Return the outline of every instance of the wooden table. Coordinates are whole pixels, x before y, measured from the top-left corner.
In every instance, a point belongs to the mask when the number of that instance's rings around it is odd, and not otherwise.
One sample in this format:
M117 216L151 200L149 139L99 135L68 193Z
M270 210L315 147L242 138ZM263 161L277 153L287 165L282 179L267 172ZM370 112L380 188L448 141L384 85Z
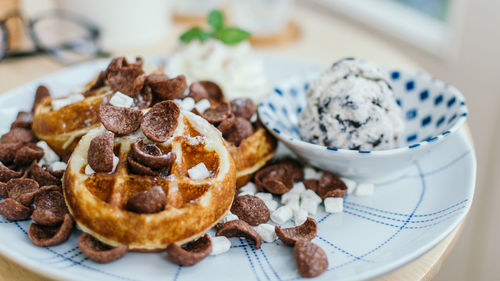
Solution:
M359 57L374 61L387 66L420 69L418 64L369 32L357 26L341 20L320 11L300 6L294 10L294 19L300 19L301 37L296 42L278 47L259 47L258 50L266 54L276 55L323 65L328 65L339 58L351 56ZM411 263L379 279L380 280L431 280L437 273L456 243L460 234L462 226L460 226L430 251ZM45 55L28 59L0 62L0 93L34 79L60 69L64 67ZM32 272L0 255L0 280L10 281L37 280L51 280ZM177 36L184 27L175 26L172 32L172 38L164 42L143 48L139 50L124 50L114 51L113 55L127 55L166 54L175 48Z

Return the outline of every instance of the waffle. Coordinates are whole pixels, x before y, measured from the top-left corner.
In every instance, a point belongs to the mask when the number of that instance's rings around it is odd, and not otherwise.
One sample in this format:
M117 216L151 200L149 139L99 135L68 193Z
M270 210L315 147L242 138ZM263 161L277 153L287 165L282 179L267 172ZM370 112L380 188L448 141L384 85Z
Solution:
M32 130L39 139L48 143L56 153L63 157L72 152L81 137L91 130L100 126L98 115L99 105L108 102L112 95L110 88L106 86L86 93L86 98L80 101L61 108L57 110L53 110L52 105L52 98L46 98L35 108Z
M254 132L251 136L243 140L239 146L236 146L230 143L227 143L230 152L234 160L236 168L236 186L240 187L246 184L258 170L265 166L266 163L274 156L277 145L276 139L259 123L258 123Z
M159 177L131 174L127 165L127 157L132 145L139 140L150 142L140 130L132 134L114 138L114 152L120 158L114 173L97 173L88 175L84 172L88 162L87 155L91 140L105 132L103 127L93 129L81 138L70 159L63 180L63 193L69 210L81 230L93 236L102 242L111 246L127 245L129 250L146 252L162 250L172 243L181 244L199 237L218 222L230 208L235 192L235 165L228 149L218 131L204 119L190 112L181 111L178 125L171 140L157 145L165 153L172 150L177 156L168 177ZM167 203L163 211L150 214L138 213L126 210L126 205L129 197L158 185L162 187L167 197ZM188 175L188 170L200 162L204 162L211 175L208 179L197 180L191 179Z

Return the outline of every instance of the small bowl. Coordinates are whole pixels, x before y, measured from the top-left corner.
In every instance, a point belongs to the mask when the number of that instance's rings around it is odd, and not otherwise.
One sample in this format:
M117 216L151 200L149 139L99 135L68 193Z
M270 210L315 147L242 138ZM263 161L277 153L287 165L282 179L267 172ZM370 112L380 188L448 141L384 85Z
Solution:
M394 149L371 151L339 149L310 143L301 140L298 129L298 115L306 105L306 96L309 82L317 76L319 72L311 73L291 78L276 85L274 91L268 94L258 108L259 117L272 134L303 160L313 166L347 177L363 182L370 182L379 183L398 177L403 173L417 160L423 156L434 151L461 127L465 121L468 113L464 97L456 88L441 81L425 73L405 70L388 70L391 84L396 97L396 101L401 108L405 125L405 131L398 147Z

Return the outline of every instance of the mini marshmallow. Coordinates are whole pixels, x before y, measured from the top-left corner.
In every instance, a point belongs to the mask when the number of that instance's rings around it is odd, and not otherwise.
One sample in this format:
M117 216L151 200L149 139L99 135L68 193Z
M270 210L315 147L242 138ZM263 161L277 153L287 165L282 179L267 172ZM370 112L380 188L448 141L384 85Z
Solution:
M65 98L59 99L55 99L51 101L51 103L53 110L58 110L64 107L69 105L80 101L85 99L85 97L83 95L79 94L74 94Z
M133 98L130 97L118 91L118 92L115 93L110 100L109 103L114 106L121 107L130 108L134 103L134 102Z
M257 191L256 185L252 182L249 182L243 186L239 189L239 193L238 196L249 195L254 195Z
M357 183L351 179L345 178L342 177L341 179L345 184L347 187L347 193L350 194L355 190Z
M226 252L230 250L231 244L230 240L227 237L223 236L214 236L216 237L211 237L212 249L210 255L215 256Z
M252 123L255 123L256 122L258 118L257 113L254 113L251 117L249 121Z
M194 107L196 108L199 113L203 114L211 105L209 100L207 99L202 99L196 103Z
M313 168L309 166L306 166L304 169L304 178L307 179L311 179L318 180L321 178L322 174L322 173L317 171Z
M278 202L274 200L270 199L272 200L264 200L264 202L266 206L271 212L276 210L278 206Z
M223 224L230 221L237 220L240 218L238 216L234 214L229 211L222 219L220 222L220 223L224 223Z
M374 184L370 183L362 183L358 184L354 192L354 195L359 196L369 196L373 195L374 191Z
M298 208L300 209L294 210L293 211L294 219L295 223L297 226L303 224L306 220L308 216L308 212L305 210Z
M291 200L287 201L287 203L283 205L287 206L293 210L297 210L300 209L300 200L298 198L294 198Z
M195 103L194 99L190 97L187 97L183 99L180 105L181 109L186 111L190 111L195 107Z
M296 182L293 184L293 188L287 193L295 193L300 194L306 190L306 188L303 182Z
M210 175L210 173L203 162L200 162L200 163L188 170L189 177L192 179L205 179L209 177Z
M317 213L317 209L320 203L311 199L306 199L302 199L302 200L300 204L300 209L302 209L306 211L311 215L315 215Z
M329 213L341 213L343 210L343 198L339 197L329 197L324 200L325 211Z
M55 171L66 170L67 166L67 164L63 162L58 161L56 162L52 162L54 163L50 164L50 169L51 171Z
M276 239L275 226L274 226L270 224L260 224L255 228L256 232L260 235L263 241L268 242L274 242Z
M271 220L279 225L281 225L285 223L290 220L293 216L293 212L292 209L287 206L283 206L279 208L276 211L272 212L271 217L270 215Z
M300 196L302 201L312 201L318 203L318 204L322 202L321 196L320 198L314 191L310 190L305 190L307 191L302 192Z
M115 155L113 155L113 168L111 172L112 173L116 171L116 168L119 162L119 158Z
M287 205L288 202L295 201L299 201L300 197L300 194L295 192L291 192L292 191L282 194L281 199L281 204Z
M39 162L40 165L46 164L51 165L52 163L60 161L60 157L55 153L45 141L40 141L35 144L43 150L44 154L42 158Z
M259 192L254 195L255 196L259 198L264 201L273 200L273 197L271 193L263 192Z
M86 175L90 175L95 174L95 171L89 166L91 165L86 165L85 172Z

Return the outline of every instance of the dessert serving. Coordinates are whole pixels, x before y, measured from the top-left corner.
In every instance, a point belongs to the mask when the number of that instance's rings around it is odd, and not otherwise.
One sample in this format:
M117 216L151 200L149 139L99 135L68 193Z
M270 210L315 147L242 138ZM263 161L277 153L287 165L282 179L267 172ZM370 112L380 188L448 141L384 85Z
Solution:
M307 96L307 107L301 112L298 125L302 139L312 143L338 148L356 150L381 150L395 148L403 135L404 129L404 124L401 111L397 103L389 81L389 76L386 70L370 62L358 60L353 58L347 58L334 63L331 68L327 69L309 84Z

